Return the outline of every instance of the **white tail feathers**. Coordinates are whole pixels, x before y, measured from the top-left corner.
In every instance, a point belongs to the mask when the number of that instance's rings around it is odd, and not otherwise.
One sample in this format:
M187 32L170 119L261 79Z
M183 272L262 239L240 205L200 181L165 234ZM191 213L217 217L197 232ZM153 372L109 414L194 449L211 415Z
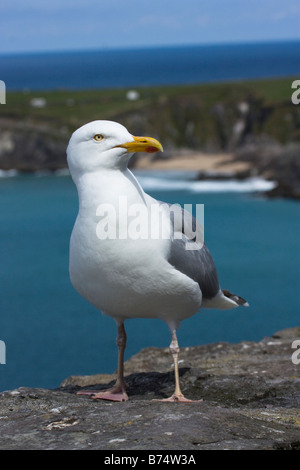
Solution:
M239 296L235 294L233 294L228 290L222 290L223 294L228 298L232 300L238 304L239 306L243 306L248 307L249 305L249 304L246 300Z
M238 295L234 294L227 290L222 290L220 289L216 296L211 299L203 299L202 308L216 308L221 310L225 310L235 308L242 306L248 307L249 305L247 301Z

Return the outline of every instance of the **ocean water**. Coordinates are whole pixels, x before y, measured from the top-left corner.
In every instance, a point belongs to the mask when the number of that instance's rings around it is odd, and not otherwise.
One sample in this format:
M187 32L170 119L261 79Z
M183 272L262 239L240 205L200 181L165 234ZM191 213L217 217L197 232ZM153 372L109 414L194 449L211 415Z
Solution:
M187 84L204 82L261 78L291 76L300 74L300 52L299 41L286 41L282 42L193 46L162 47L138 49L102 50L72 52L0 55L0 79L5 81L7 90L22 90L65 89L105 88L162 85Z
M68 270L69 238L77 212L77 193L70 176L17 176L0 179L0 248L1 252L0 279L1 293L0 338L6 344L6 364L0 364L0 391L22 386L46 387L55 388L68 376L76 374L111 373L116 369L117 353L115 343L116 329L113 319L103 315L81 297L70 284ZM258 340L283 328L299 325L300 223L300 204L289 200L269 200L255 191L267 189L263 181L247 181L243 186L237 182L220 182L218 187L212 182L195 183L190 181L190 175L158 174L153 175L138 173L138 177L148 192L155 197L171 203L190 204L203 203L205 207L205 239L217 266L222 287L237 293L249 300L250 307L226 311L206 310L181 323L178 335L180 346L188 346L220 341ZM142 348L150 346L168 347L170 340L168 328L162 321L137 319L126 321L128 343L125 359L136 353Z

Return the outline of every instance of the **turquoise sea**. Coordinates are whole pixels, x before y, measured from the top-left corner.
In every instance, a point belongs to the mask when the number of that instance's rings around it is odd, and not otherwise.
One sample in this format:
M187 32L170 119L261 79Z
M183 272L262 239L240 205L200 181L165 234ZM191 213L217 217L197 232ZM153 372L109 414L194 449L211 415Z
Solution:
M117 353L115 345L116 328L113 320L101 314L76 293L70 283L68 271L68 251L69 239L77 211L77 194L70 176L28 175L0 179L0 186L1 294L0 339L6 343L6 365L0 365L0 391L21 386L56 387L68 376L76 374L111 373L116 369ZM253 190L263 184L221 183L193 182L184 174L147 175L140 173L138 177L148 192L155 197L172 203L189 204L203 203L205 207L205 240L215 259L222 287L228 288L246 298L250 304L250 308L241 308L228 311L206 310L183 322L178 333L180 346L188 346L219 341L258 340L283 328L299 325L300 225L300 204L289 200L270 200ZM128 343L126 358L148 346L168 347L170 340L168 327L161 320L127 320Z

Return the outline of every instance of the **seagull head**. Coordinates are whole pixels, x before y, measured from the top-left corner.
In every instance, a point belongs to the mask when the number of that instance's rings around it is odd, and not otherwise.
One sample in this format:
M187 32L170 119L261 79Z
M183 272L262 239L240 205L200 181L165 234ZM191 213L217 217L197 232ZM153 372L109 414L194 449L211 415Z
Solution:
M163 150L162 146L158 140L150 137L138 137L131 135L124 126L116 122L101 120L97 120L84 125L75 131L72 135L67 148L67 158L70 171L73 177L85 173L97 171L104 169L125 169L132 154L138 152L143 152L152 153Z

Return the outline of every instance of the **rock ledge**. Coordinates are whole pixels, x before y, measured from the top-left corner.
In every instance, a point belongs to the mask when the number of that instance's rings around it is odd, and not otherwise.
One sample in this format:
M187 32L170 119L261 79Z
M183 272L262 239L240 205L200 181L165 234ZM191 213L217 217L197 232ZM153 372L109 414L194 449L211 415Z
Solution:
M281 331L259 342L244 342L237 344L219 343L182 349L180 357L182 387L186 396L193 399L204 398L204 402L190 404L153 402L152 399L171 395L173 388L173 374L171 370L170 357L167 349L147 348L128 360L125 365L130 401L126 403L115 403L93 400L85 396L77 396L75 392L84 386L104 388L114 377L106 375L67 378L56 390L49 390L23 387L0 393L0 430L1 434L0 449L38 449L42 450L61 449L100 449L108 451L158 450L195 451L204 449L261 450L273 449L300 450L300 364L293 364L292 354L297 352L291 345L300 335L300 328L294 328Z

